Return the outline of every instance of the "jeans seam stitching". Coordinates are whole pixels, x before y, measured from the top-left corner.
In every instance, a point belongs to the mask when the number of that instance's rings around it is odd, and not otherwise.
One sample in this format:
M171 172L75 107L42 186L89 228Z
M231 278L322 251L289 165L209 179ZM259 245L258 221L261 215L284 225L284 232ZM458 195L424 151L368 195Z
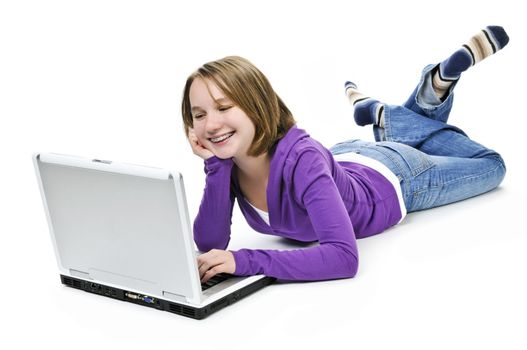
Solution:
M485 172L480 173L473 175L469 175L464 177L451 180L447 182L443 182L443 186L448 185L455 182L460 180L464 180L473 179L479 177L483 175L487 175L493 172L496 172L501 166L501 164L499 164L494 168Z

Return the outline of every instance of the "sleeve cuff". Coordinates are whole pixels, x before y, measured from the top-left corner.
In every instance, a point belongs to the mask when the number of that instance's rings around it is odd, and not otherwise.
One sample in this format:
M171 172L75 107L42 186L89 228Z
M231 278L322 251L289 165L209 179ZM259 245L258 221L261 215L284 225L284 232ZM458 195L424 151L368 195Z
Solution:
M231 251L234 257L235 263L235 270L234 275L241 276L247 276L251 275L251 274L248 267L249 267L249 263L247 254L243 251Z
M203 161L205 162L204 163L204 170L206 174L207 174L212 171L219 169L222 167L231 167L233 163L233 162L231 158L227 159L221 159L215 156L213 156Z

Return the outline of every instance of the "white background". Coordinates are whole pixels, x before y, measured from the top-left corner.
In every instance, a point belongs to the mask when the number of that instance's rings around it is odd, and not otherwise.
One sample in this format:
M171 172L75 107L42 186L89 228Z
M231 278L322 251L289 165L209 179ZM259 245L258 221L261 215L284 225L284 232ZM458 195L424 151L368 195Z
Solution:
M318 348L336 346L363 349L526 348L527 312L524 161L525 99L526 25L521 3L517 1L415 1L264 1L102 1L2 1L0 7L0 73L1 231L0 262L2 287L0 348L9 349L37 347L52 348L181 348L185 345L234 349L278 347ZM466 72L456 90L456 101L450 122L466 130L471 137L501 152L508 165L508 175L499 189L477 198L408 216L402 224L376 236L359 241L360 267L357 278L337 281L273 285L201 321L100 297L61 286L31 159L32 152L56 152L181 170L185 178L191 217L195 216L204 184L203 162L192 154L183 134L179 107L185 78L202 63L233 54L247 57L263 71L294 114L299 126L327 146L349 138L373 139L369 128L355 127L342 83L353 79L364 92L389 103L402 104L413 89L425 64L442 60L489 23L503 25L512 39L508 47ZM277 247L285 242L252 232L235 211L233 247Z

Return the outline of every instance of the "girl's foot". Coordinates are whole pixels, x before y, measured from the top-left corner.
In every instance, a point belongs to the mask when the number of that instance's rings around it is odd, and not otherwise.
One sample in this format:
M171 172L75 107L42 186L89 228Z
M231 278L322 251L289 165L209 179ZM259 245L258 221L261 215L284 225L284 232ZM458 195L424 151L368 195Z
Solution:
M384 127L384 104L372 98L366 96L362 94L357 90L357 86L353 82L347 81L345 84L345 90L350 102L354 107L354 118L356 123L361 126L372 124Z
M503 28L499 26L488 26L482 30L471 38L467 43L445 60L440 63L433 76L432 85L435 92L440 99L444 98L452 84L460 78L461 73L477 63L495 53L507 45L509 38L507 34Z

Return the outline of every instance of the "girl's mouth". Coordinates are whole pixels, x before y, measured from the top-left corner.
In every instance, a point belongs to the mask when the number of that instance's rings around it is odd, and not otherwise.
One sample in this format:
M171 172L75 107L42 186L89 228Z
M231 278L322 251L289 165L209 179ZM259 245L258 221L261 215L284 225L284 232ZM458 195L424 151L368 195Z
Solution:
M213 143L220 143L226 140L231 137L234 133L234 131L229 133L228 133L218 137L214 138L209 138L209 140Z

